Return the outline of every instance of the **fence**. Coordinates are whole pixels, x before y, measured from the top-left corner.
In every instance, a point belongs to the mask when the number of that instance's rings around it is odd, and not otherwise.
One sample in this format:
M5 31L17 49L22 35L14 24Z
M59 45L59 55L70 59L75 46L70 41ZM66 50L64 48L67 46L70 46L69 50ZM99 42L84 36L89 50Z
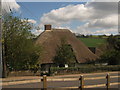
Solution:
M82 76L81 74L80 78L66 79L65 78L64 81L74 81L79 80L80 82L80 86L76 87L60 87L63 88L73 88L77 89L78 88L82 90L84 88L91 88L95 87L99 86L97 87L106 86L107 90L110 88L110 78L117 78L115 77L117 76L112 76L110 77L109 73L108 75L107 73L106 77L90 78L84 78L83 74ZM106 84L90 85L85 86L84 81L87 80L98 80L99 79L106 79ZM47 90L45 89L49 88L47 86L47 81L63 81L63 80L57 79L47 79L47 76L45 75L42 76L44 77L40 80L43 82L43 89Z

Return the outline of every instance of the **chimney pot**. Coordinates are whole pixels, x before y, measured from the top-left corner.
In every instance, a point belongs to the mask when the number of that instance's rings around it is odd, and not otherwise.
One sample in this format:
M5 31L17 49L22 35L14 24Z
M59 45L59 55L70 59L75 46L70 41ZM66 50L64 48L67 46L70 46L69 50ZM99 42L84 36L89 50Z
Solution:
M45 25L45 30L51 30L51 26L52 25L49 24Z

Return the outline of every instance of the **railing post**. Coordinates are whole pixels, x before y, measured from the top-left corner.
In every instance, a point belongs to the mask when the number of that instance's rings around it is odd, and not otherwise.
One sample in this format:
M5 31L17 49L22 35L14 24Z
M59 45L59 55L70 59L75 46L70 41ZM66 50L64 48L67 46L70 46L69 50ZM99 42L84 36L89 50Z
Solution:
M106 85L107 89L108 90L110 87L110 77L109 72L106 77L107 81Z
M43 75L43 79L40 80L43 81L43 90L47 90L47 76L45 75Z
M81 75L79 81L80 79L80 84L81 84L79 88L82 90L84 87L84 77L85 76Z

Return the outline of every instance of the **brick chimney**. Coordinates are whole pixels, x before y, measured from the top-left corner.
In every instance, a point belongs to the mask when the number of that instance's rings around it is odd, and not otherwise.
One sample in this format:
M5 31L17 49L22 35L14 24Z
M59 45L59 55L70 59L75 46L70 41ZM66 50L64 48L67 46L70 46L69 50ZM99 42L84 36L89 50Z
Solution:
M45 30L51 30L51 25L49 24L45 25L44 26Z

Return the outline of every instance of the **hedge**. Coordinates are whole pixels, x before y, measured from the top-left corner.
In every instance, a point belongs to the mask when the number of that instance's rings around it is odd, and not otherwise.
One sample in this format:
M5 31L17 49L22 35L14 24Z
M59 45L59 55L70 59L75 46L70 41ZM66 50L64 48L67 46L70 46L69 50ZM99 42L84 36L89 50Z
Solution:
M53 74L65 74L78 73L88 73L93 72L106 71L120 71L120 65L114 65L102 66L88 65L88 66L74 67L67 67L69 68L61 67L62 68L56 67L51 67L50 69L50 73Z

